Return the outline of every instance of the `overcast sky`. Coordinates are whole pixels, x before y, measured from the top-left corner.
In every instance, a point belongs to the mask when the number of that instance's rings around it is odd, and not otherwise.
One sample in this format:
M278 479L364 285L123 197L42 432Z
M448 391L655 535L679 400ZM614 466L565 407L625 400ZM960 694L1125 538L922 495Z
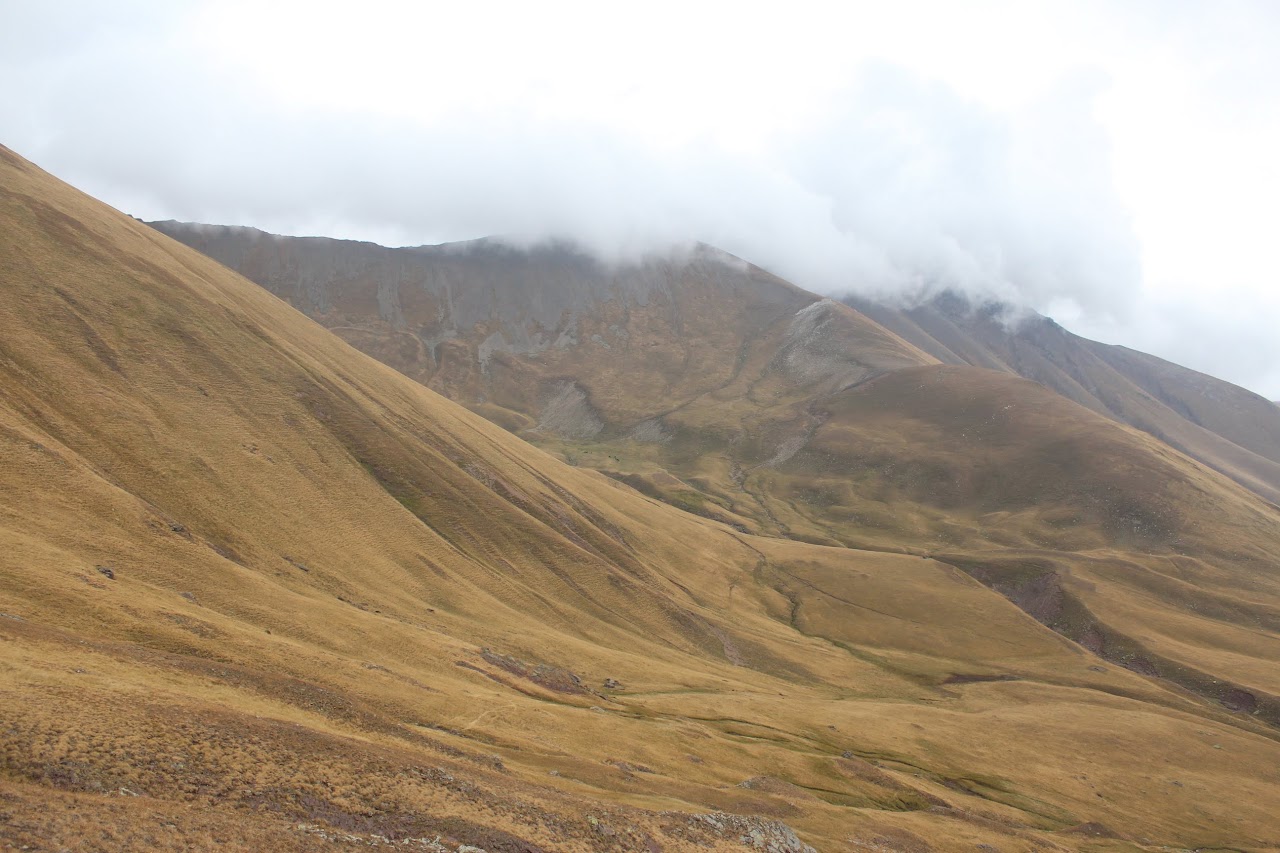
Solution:
M404 246L502 233L518 240L572 237L608 257L626 258L692 239L714 243L814 290L914 297L944 287L1032 306L1082 334L1151 352L1280 399L1280 277L1274 257L1280 218L1280 2L1238 0L1093 2L646 3L129 2L75 3L0 1L0 141L57 175L134 216L256 226L273 232L348 237Z

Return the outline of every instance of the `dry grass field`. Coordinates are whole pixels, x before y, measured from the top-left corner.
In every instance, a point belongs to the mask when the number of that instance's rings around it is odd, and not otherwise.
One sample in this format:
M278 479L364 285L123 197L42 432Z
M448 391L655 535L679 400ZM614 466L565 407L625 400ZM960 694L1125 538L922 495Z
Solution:
M806 360L780 370L763 343L666 422L677 438L658 444L607 432L574 440L546 435L547 452L354 349L268 291L0 150L0 850L364 850L370 848L532 850L1054 850L1269 849L1280 847L1280 510L1163 444L1007 375L940 364L885 332L856 355L868 381L827 383L791 456L776 453ZM598 411L648 416L651 400L600 360L591 398ZM755 449L722 437L725 420L751 424ZM700 476L684 512L657 498ZM820 304L834 323L864 323L853 310Z

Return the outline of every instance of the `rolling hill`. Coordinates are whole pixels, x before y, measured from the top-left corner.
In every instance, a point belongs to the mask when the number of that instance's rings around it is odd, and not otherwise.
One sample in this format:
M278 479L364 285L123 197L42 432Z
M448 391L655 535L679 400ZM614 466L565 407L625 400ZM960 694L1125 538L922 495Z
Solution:
M4 148L0 152L0 839L35 849L364 849L393 844L431 850L913 850L1273 847L1280 843L1280 666L1280 511L1259 496L1153 437L1007 372L948 364L849 307L815 297L711 249L605 271L560 247L529 257L486 243L436 252L430 288L405 261L399 288L344 260L352 289L306 285L287 296L340 334L407 372L393 371L230 269L63 184ZM528 271L548 287L511 289Z

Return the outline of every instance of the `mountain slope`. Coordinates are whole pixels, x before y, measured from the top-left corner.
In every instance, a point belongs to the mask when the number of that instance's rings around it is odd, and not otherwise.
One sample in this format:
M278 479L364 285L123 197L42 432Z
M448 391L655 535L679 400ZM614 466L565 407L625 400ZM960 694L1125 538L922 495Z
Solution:
M944 363L973 365L1004 371L1032 379L1093 410L1151 434L1275 502L1280 502L1280 410L1258 395L1231 384L1127 348L1094 342L1070 333L1047 318L1029 315L1007 323L999 305L975 306L962 297L947 294L913 308L901 309L850 298L847 302Z
M519 251L486 243L397 250L333 240L280 238L249 230L161 223L157 226L245 270L395 367L411 370L386 341L440 335L440 317L447 317L456 362L418 372L418 378L568 460L600 470L656 498L739 529L823 544L942 556L1003 592L1046 624L1128 665L1210 698L1278 720L1275 684L1264 661L1275 654L1274 636L1254 643L1253 628L1274 625L1270 609L1256 610L1253 590L1275 594L1275 507L1232 487L1148 435L1117 427L1070 402L1069 371L1055 365L1079 360L1072 343L1015 362L1051 388L1056 376L1068 401L1020 379L996 354L1011 338L988 311L984 339L929 314L933 337L899 321L892 334L868 319L875 306L853 313L710 250L611 271L562 247ZM1027 583L1059 598L1072 576L1097 570L1099 558L1115 570L1103 593L1084 601L1071 624L1024 598ZM1183 585L1235 615L1192 633L1217 638L1200 646L1167 631L1126 639L1132 614L1172 624L1185 616L1200 618ZM384 311L444 291L454 303L487 306L480 313ZM1117 400L1155 400L1108 368ZM543 342L523 351L485 348L520 335ZM1220 641L1251 650L1227 666L1213 647ZM554 393L523 397L505 390L533 388L551 376ZM929 367L934 359L975 363L999 371ZM554 337L541 331L548 302L561 313ZM1112 593L1143 599L1123 615L1111 606ZM1094 396L1076 394L1100 415L1115 418ZM982 318L956 308L953 312L977 324ZM684 357L648 358L651 349ZM1263 419L1254 444L1268 435Z
M1265 571L1280 521L1265 503L1150 439L1070 404L1047 414L1020 379L931 363L887 334L853 356L822 336L823 324L862 323L851 311L804 300L772 333L797 360L770 355L749 394L785 409L804 366L818 363L813 430L784 460L769 437L753 452L773 461L745 478L801 477L826 441L858 472L880 477L885 503L923 516L900 547L917 548L952 519L961 528L942 560L761 537L668 507L594 471L564 464L355 350L249 281L61 184L6 150L0 156L0 708L0 772L7 843L109 849L315 849L363 849L393 840L500 850L804 848L777 819L825 849L972 849L975 844L1102 849L1138 845L1272 847L1280 741L1266 721L1275 679L1276 579ZM1111 456L1062 488L1070 495L1109 494L1112 457L1148 475L1141 494L1158 494L1154 530L1100 530L1087 518L1058 536L1096 536L1087 552L1030 547L1050 527L1033 495L1017 493L982 512L1024 513L1018 549L991 544L998 524L916 496L894 466L875 468L829 431L853 424L890 454L908 454L932 423L957 417L946 395L970 401L975 430L1012 398L1032 403L987 438L1017 446L1037 427L1045 444L1082 456L1103 445ZM1232 674L1254 699L1250 711L1110 662L1123 641L1159 649L1145 665ZM719 429L710 392L668 443ZM941 465L967 465L976 440L956 432L936 440ZM1142 630L1125 638L1080 622L1074 606ZM1016 462L1050 472L1055 459L1024 451ZM880 537L842 517L832 534ZM891 372L864 352L877 351L912 366ZM1027 607L1027 587L1039 584L1050 607ZM596 411L638 413L641 404L623 399ZM959 496L964 507L983 494L978 476ZM1062 637L1075 627L1097 630L1101 639Z
M1085 340L1043 318L1029 317L1007 326L999 306L977 307L950 293L908 311L850 298L858 313L826 323L833 305L714 250L703 248L688 256L610 270L564 246L517 250L487 241L403 250L320 238L282 238L252 229L162 222L154 226L256 280L383 362L542 444L557 435L574 441L623 435L665 441L686 425L703 435L712 423L742 421L744 429L722 434L726 442L746 433L776 433L782 454L812 425L796 410L821 393L892 369L935 361L990 368L1030 378L1095 411L1149 433L1276 503L1280 501L1280 411L1244 389L1134 351ZM787 384L801 386L797 395L771 388L772 398L750 393L780 364L790 368ZM788 350L792 337L818 332L823 339L819 352ZM638 484L670 501L675 495L651 482ZM668 468L670 452L654 460Z
M1157 369L1129 380L1046 320L1013 337L994 316L943 300L910 316L863 304L855 314L710 250L611 271L562 247L520 251L485 243L398 250L318 238L282 238L247 229L160 223L156 226L240 268L374 354L569 461L601 470L651 496L739 529L821 544L933 555L963 566L1069 637L1087 640L1118 661L1208 697L1276 719L1276 685L1262 662L1275 653L1271 635L1256 646L1250 631L1274 621L1248 597L1256 586L1275 594L1275 507L1232 488L1150 436L1118 428L1068 400L1115 420L1107 400L1139 427L1166 424L1156 437L1187 433L1200 454L1265 494L1265 483L1226 463L1240 457L1265 476L1262 458L1223 435L1268 453L1270 422L1256 412L1248 392L1169 366L1162 396L1224 436L1181 417L1138 384L1156 387ZM1200 597L1227 596L1219 604L1237 615L1204 629L1250 651L1227 666L1214 650L1166 632L1123 641L1132 612L1110 608L1111 593L1140 596L1149 619L1171 622L1197 612L1182 585L1193 579ZM1105 592L1084 604L1071 626L1011 591L1031 583L1062 596L1063 578L1099 564L1085 553L1116 561ZM443 316L456 344L453 366L413 368L388 341L440 336ZM387 312L386 305L414 304L444 291L458 304L487 306L481 311ZM553 304L561 324L524 351L485 350L486 341L536 335ZM521 397L504 389L528 389L551 377L554 393ZM988 368L939 370L933 359ZM989 565L1007 565L1014 581L992 575ZM1233 404L1213 415L1213 395ZM648 358L653 349L684 357ZM1018 380L1014 365L1040 385Z
M741 396L780 365L794 382L850 383L886 370L935 361L855 311L806 292L722 252L701 245L668 257L610 267L561 244L519 250L488 240L404 250L322 238L282 238L252 229L160 222L152 225L258 282L360 348L424 384L466 404L508 427L583 438L629 434L668 435L701 410ZM765 398L747 410L752 417L776 401Z

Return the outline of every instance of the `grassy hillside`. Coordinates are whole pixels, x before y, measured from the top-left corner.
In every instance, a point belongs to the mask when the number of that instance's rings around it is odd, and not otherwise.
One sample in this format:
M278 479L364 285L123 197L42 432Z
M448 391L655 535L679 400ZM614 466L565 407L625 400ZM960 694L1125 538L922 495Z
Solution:
M1263 397L1234 385L1128 348L1097 343L1074 335L1046 318L1033 315L1010 320L999 305L974 305L962 297L948 294L906 310L852 299L848 301L897 334L945 363L980 366L1029 378L1107 417L1136 427L1221 472L1273 502L1280 501L1280 412Z
M950 518L960 531L932 558L770 538L671 507L592 469L571 467L357 351L265 290L0 150L0 804L0 839L35 849L363 849L405 839L419 849L550 850L805 849L1106 849L1277 846L1280 742L1268 716L1276 671L1275 510L1217 475L1075 406L1049 411L1016 380L925 365L848 388L834 381L791 455L760 445L761 464L709 482L692 496L769 486L754 512L788 525L789 489L830 441L848 471L878 478L899 551L920 550ZM1050 472L1076 497L1111 488L1160 495L1158 531L1053 533L1091 537L1078 552L1053 539L1032 483ZM1064 457L1013 447L994 462L1019 465L1007 501L967 509L986 489L970 439L933 427L947 394L971 404L977 430L1007 393L1037 414L991 433L990 441L1065 441ZM862 461L835 433L862 423L886 459L930 448L975 479L952 499L914 493L912 480ZM617 447L664 448L713 469L715 452L692 443L716 430L714 394L664 443L601 435ZM816 536L884 547L876 527L796 511ZM793 383L784 356L746 395L784 405ZM1196 673L1233 679L1229 696L1189 682ZM800 331L791 352L822 353L823 338ZM819 304L820 322L862 322L854 315ZM1080 475L1078 460L1100 446L1108 453ZM1015 541L997 546L1003 512ZM933 381L939 393L919 398L909 388Z

